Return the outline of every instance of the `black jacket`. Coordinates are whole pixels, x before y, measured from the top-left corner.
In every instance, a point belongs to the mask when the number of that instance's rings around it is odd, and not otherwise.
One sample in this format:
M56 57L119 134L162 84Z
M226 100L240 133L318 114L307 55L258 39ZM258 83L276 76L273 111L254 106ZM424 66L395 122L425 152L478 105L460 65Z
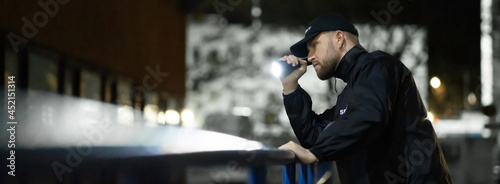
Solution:
M310 97L300 86L293 92L284 96L284 103L286 111L295 134L303 147L309 149L320 161L336 161L340 178L343 184L352 183L452 183L449 172L431 122L427 118L427 113L415 84L411 71L398 60L386 53L381 51L367 53L362 46L356 44L342 59L334 76L340 78L348 84L338 98L335 106L318 115L311 110L312 103Z

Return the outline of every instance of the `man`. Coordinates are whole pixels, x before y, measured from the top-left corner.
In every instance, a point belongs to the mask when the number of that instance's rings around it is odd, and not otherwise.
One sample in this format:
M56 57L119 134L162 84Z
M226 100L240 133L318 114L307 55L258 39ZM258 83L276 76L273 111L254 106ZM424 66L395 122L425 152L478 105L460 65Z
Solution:
M281 59L294 66L301 64L301 66L286 77L281 78L285 108L295 134L300 142L300 146L292 141L278 148L293 151L299 160L305 163L313 163L317 161L336 161L340 179L343 184L354 183L452 183L444 156L430 121L426 118L427 114L409 69L398 60L383 51L367 52L359 43L357 30L350 22L338 15L333 14L319 17L311 22L305 32L305 37L290 48L293 55L285 56ZM312 103L309 95L298 85L298 80L306 71L307 62L301 58L306 57L312 63L319 79L324 80L334 77L342 79L347 85L338 98L335 106L318 115L311 110Z

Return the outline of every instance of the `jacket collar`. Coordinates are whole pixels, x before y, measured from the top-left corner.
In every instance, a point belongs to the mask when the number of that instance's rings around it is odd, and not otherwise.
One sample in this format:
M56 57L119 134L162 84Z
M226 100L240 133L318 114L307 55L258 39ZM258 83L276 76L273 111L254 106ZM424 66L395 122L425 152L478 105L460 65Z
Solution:
M361 45L357 44L351 49L347 52L341 60L335 72L334 73L334 77L341 78L344 82L348 82L349 76L352 70L356 63L357 58L362 54L367 52Z

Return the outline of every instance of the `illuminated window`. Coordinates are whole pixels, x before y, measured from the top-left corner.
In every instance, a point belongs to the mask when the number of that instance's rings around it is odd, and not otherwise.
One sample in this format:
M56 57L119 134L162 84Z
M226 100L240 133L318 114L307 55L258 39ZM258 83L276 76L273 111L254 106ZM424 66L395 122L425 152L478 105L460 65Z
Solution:
M39 49L34 49L28 53L28 90L39 90L57 92L58 88L58 82L57 78L58 74L57 63L58 58L57 55L49 52L43 51Z
M98 73L93 72L86 70L82 70L81 74L80 95L81 97L88 98L96 100L101 100L100 90L101 88L101 79Z

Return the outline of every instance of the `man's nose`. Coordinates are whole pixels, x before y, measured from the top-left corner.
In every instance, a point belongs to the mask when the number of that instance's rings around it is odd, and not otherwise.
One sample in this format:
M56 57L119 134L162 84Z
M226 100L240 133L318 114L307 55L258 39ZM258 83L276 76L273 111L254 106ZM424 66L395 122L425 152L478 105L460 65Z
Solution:
M311 62L312 61L317 58L314 56L316 55L313 55L309 54L307 58L307 61Z

